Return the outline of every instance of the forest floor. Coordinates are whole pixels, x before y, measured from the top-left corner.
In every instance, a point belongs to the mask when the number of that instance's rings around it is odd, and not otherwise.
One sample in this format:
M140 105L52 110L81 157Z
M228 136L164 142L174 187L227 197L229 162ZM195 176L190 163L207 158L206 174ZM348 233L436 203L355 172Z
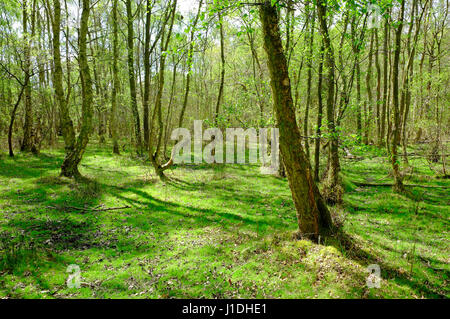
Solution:
M290 298L448 298L450 266L449 245L450 214L449 179L436 179L424 158L411 158L412 173L406 177L405 183L432 186L427 188L407 187L408 192L399 196L386 186L358 186L358 183L391 183L389 161L374 148L362 147L352 149L353 154L365 159L342 162L345 193L343 206L332 210L343 222L343 236L324 238L319 245L306 240L293 241L292 236L297 226L295 211L286 179L261 174L257 165L205 165L177 167L167 172L170 179L164 183L158 180L149 166L125 153L120 156L112 155L110 149L91 142L79 169L86 179L80 182L58 177L59 169L64 153L59 150L43 150L39 158L19 153L13 160L3 153L0 160L0 298ZM382 278L380 288L367 288L368 264L379 264ZM67 287L67 267L72 264L80 266L81 284L80 289ZM130 206L116 211L104 209Z

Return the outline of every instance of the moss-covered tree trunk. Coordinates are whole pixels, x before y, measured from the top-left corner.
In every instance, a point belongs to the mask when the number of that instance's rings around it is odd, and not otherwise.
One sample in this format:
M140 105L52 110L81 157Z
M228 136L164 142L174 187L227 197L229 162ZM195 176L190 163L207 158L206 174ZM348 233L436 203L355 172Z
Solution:
M329 232L332 228L332 223L330 214L324 202L314 181L311 167L302 146L300 132L296 120L286 59L283 49L279 27L279 19L277 10L269 1L265 1L260 7L260 13L264 38L264 45L268 59L275 115L279 126L280 138L280 147L287 173L289 183L297 213L297 217L300 235L313 238L317 238L321 234Z
M69 152L73 150L75 142L75 133L72 121L69 114L68 105L64 95L63 86L63 73L60 49L60 35L61 13L61 7L60 0L53 0L53 19L52 23L53 43L53 59L54 63L53 80L56 98L59 108L60 123L62 134L64 139L66 152Z
M92 85L92 81L89 68L87 54L87 43L88 25L90 10L90 0L82 0L82 10L79 33L79 56L78 58L79 64L82 94L82 109L81 128L75 144L73 150L67 153L61 168L61 175L68 177L79 177L80 175L78 167L83 155L89 140L89 135L92 129L92 118L93 114L92 105L93 96Z

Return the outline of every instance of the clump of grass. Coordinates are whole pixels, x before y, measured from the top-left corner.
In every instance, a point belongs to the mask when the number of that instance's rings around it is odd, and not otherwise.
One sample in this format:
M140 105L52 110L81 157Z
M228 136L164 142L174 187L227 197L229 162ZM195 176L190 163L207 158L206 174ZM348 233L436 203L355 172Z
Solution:
M30 261L36 258L37 254L35 242L31 239L26 237L22 234L14 234L10 232L4 231L0 233L0 270L11 273L20 266L25 264Z

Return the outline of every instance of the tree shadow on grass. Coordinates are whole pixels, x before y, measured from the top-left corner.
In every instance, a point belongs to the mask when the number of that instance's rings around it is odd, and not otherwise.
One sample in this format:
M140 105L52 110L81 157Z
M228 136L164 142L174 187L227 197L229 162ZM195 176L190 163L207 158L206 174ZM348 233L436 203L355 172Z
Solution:
M333 246L339 250L344 251L348 257L361 264L376 264L380 266L382 278L394 280L399 284L408 286L418 293L423 295L428 298L446 298L445 294L441 291L442 287L431 284L427 282L421 282L406 272L400 270L385 262L380 258L361 245L356 238L340 229L338 232L331 237L327 239L326 244Z
M172 202L161 200L153 197L146 192L136 188L129 184L119 187L112 185L103 184L104 188L108 190L108 193L134 207L138 210L142 210L142 209L153 212L163 212L171 215L175 215L180 217L193 219L196 225L203 227L207 225L215 224L219 224L224 230L228 229L232 229L239 225L243 224L250 227L263 226L267 227L275 225L268 221L254 219L221 211L217 209L210 209L193 207L188 205L183 205ZM130 192L138 196L140 199L131 198L123 195L122 192Z

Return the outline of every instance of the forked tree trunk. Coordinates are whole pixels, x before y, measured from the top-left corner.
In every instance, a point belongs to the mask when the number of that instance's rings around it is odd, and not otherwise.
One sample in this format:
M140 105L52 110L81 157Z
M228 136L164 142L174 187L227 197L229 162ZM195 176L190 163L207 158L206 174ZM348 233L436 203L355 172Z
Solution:
M92 118L93 114L92 105L93 96L92 85L92 81L89 68L87 54L87 43L88 25L90 10L90 0L82 0L82 11L79 34L79 64L82 93L82 120L80 132L78 136L73 150L68 153L65 158L61 168L61 175L68 177L79 177L78 165L81 161L83 155L89 140L89 135L92 128Z
M157 134L156 147L154 147L153 140L149 140L149 156L156 173L161 180L165 180L166 178L164 171L173 165L173 161L172 156L167 163L163 164L160 163L159 157L164 131L164 124L162 118L162 99L164 88L165 77L164 77L166 57L165 51L167 52L173 28L175 16L176 14L177 0L172 1L170 13L170 23L168 33L166 39L164 36L164 27L163 27L161 39L161 51L159 75L159 85L155 100L155 105L153 117L157 116L158 122L158 130ZM155 125L152 125L152 132Z
M274 108L280 135L280 148L283 158L293 199L297 212L297 217L300 235L317 239L319 235L323 235L332 229L332 222L330 214L324 202L314 181L311 167L302 146L300 132L296 120L286 59L283 49L279 27L279 20L277 9L271 5L271 1L265 1L260 7L260 13L264 38L264 45L267 55L270 74Z

